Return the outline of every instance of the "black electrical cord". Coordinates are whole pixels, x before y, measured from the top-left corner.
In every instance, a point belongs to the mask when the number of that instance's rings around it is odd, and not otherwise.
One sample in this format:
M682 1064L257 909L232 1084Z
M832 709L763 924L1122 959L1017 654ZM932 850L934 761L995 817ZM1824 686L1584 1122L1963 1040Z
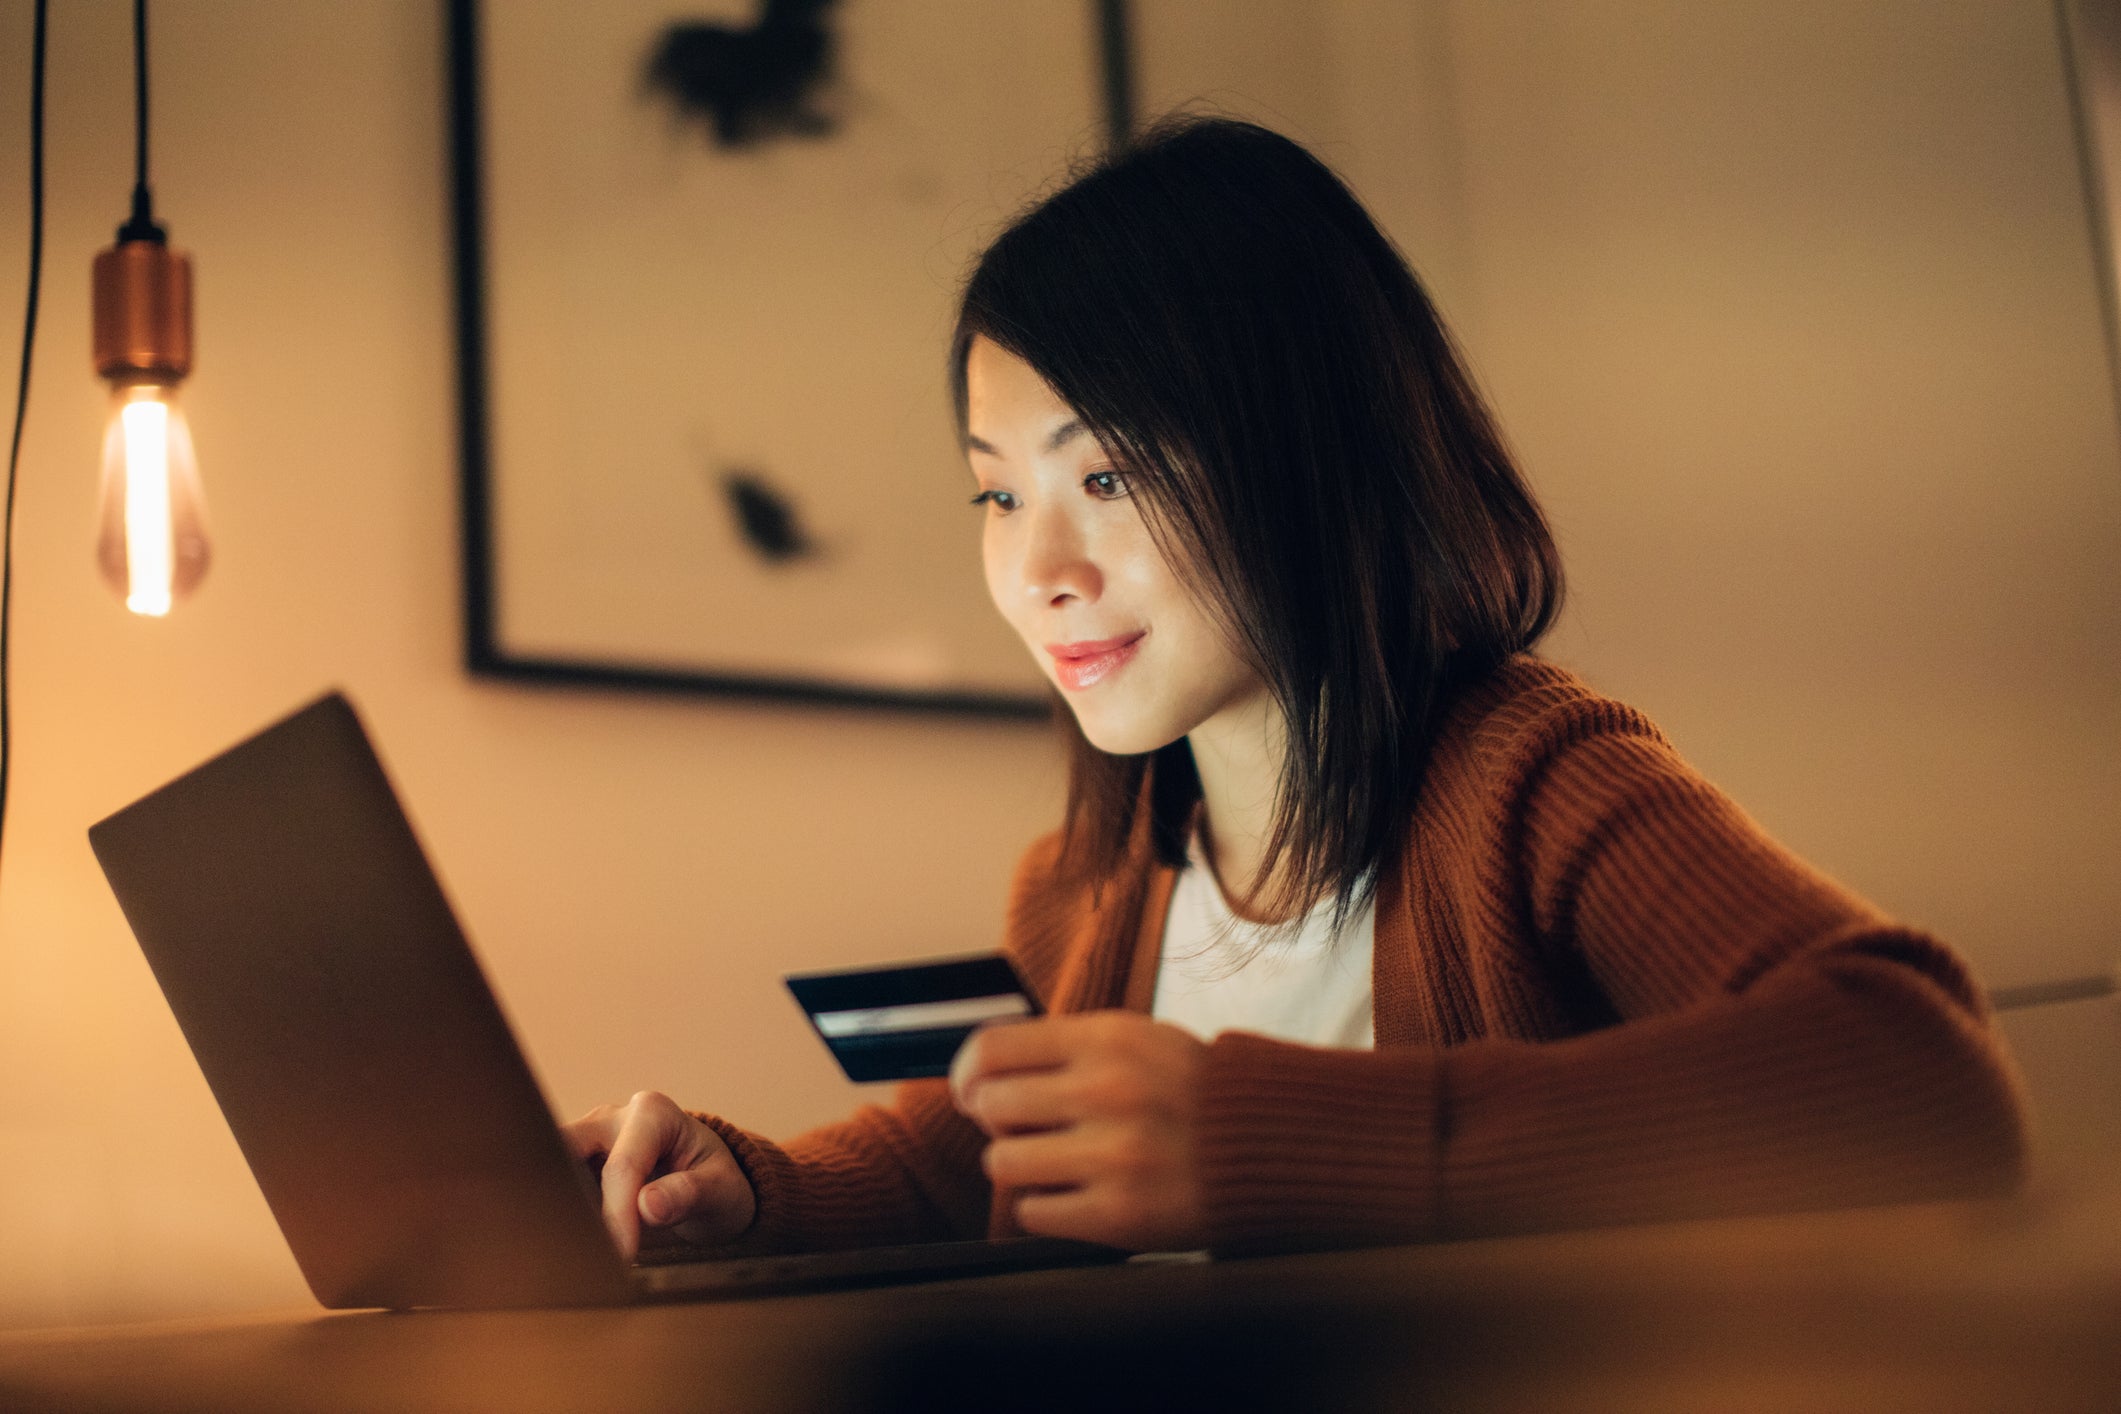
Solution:
M136 173L129 220L118 229L117 240L121 243L132 241L166 242L166 234L153 218L151 192L148 175L149 111L148 58L146 18L146 0L134 0L133 25L135 61L136 133Z
M136 102L136 189L144 192L147 186L149 125L148 116L147 52L146 33L146 0L135 0L134 13L135 80Z
M32 359L40 296L44 214L43 177L46 37L48 0L34 0L30 132L30 245L25 320L15 413L6 481L4 515L0 515L0 834L4 834L12 739L8 695L14 517L19 459L31 379Z

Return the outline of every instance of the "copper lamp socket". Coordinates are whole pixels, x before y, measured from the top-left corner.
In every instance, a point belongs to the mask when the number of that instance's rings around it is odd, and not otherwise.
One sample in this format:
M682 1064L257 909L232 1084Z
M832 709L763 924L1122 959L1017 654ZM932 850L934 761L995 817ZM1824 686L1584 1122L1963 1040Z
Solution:
M190 259L157 240L123 241L97 254L93 266L93 349L96 371L104 378L119 381L176 381L190 372L193 357L192 284Z

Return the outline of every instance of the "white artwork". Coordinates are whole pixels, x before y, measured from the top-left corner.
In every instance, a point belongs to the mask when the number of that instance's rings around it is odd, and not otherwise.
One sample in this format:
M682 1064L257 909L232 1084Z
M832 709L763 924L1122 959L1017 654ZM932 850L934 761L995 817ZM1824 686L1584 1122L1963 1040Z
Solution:
M1117 26L1088 0L773 0L767 5L455 0L461 317L466 366L467 590L473 666L506 675L1029 712L1045 710L1041 677L987 601L978 563L978 516L949 408L946 353L955 296L970 259L1021 205L1103 147L1126 105L1108 91Z

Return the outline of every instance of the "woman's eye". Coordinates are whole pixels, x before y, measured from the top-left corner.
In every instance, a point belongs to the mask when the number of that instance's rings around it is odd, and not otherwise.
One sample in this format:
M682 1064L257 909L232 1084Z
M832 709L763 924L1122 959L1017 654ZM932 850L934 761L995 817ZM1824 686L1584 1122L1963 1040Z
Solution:
M977 494L971 500L972 506L992 505L997 512L1005 514L1017 508L1017 501L1013 493L999 490L987 490Z
M1123 498L1128 494L1127 480L1124 473L1114 470L1094 472L1085 478L1083 485L1101 499L1112 500Z

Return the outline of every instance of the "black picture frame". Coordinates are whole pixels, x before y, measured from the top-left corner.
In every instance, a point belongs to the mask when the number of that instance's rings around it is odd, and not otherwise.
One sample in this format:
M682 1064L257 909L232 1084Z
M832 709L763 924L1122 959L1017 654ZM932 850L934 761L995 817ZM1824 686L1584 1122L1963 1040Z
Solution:
M446 0L450 205L454 265L464 666L475 677L545 686L756 699L1043 720L1054 710L1050 697L1001 693L905 690L571 657L525 655L506 650L498 634L489 359L485 205L481 171L485 140L480 94L480 6L477 0ZM1116 147L1135 129L1128 0L1084 0L1094 9L1107 144Z

